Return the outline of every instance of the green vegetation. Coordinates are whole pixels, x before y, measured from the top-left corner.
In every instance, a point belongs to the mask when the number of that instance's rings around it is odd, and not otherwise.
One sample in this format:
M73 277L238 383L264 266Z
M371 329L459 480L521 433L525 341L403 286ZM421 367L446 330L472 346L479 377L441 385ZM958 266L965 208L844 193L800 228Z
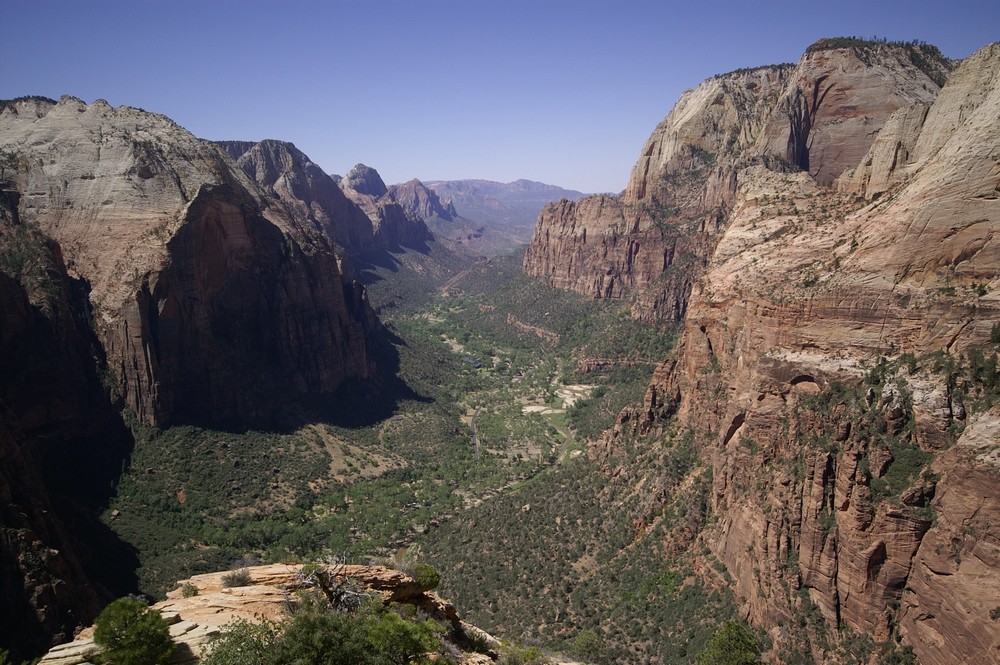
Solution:
M413 577L422 590L426 591L430 591L435 589L439 586L441 578L440 573L433 567L426 563L418 562L413 567Z
M580 632L573 640L570 645L570 653L575 657L587 663L600 663L605 660L606 650L606 646L603 638L594 631L589 629Z
M521 638L543 647L574 653L579 636L589 631L601 639L603 656L593 662L634 662L653 657L671 663L691 662L719 622L733 615L732 597L703 587L682 560L665 555L661 545L679 532L695 534L705 521L711 476L697 465L692 438L685 433L662 447L625 448L622 469L631 469L611 479L583 456L565 462L493 499L469 510L422 539L425 553L438 568L449 571L442 585L442 594L453 599L473 623L499 634ZM636 478L653 469L661 470L665 498L635 491Z
M318 422L295 431L224 431L188 426L158 430L131 423L136 439L129 466L106 513L106 522L140 553L139 583L143 592L157 597L190 575L228 568L243 557L262 562L308 560L335 556L354 561L390 556L429 536L471 509L564 464L612 425L622 408L640 402L654 364L669 356L675 339L674 326L637 322L627 314L626 303L600 302L550 288L520 274L520 257L499 257L467 268L449 284L447 293L429 296L415 305L406 303L406 270L383 270L370 288L373 300L383 303L382 317L395 340L400 375L408 387L393 416L376 424L350 427ZM421 583L433 584L432 574Z
M708 641L705 648L697 657L695 661L696 665L755 665L761 663L761 646L751 631L744 625L731 620L725 622L712 636Z
M159 613L151 608L142 600L131 597L125 597L112 602L100 613L95 622L94 642L102 648L101 661L118 665L161 665L166 662L176 648L170 637L167 623Z
M901 646L893 641L881 642L876 642L868 636L843 627L841 631L841 638L834 652L837 662L847 665L918 665L915 657L910 646Z
M443 652L442 636L448 629L433 620L409 620L375 600L365 601L357 612L334 611L311 599L306 599L284 626L268 621L257 622L237 621L227 626L201 657L203 665L294 665L302 663L313 665L394 665L455 662ZM428 659L428 654L436 654L435 660Z
M895 440L888 445L891 456L891 461L882 476L871 480L871 489L874 497L879 498L897 499L904 490L909 487L933 459L931 454L908 442Z

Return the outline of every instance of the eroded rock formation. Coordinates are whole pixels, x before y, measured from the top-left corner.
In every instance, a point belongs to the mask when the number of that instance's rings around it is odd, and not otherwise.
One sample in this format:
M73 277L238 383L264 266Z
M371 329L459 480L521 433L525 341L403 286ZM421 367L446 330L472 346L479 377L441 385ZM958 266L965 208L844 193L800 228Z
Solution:
M634 297L636 317L681 320L686 312L691 288L705 266L731 216L743 171L755 162L780 171L806 170L821 184L830 182L866 155L875 134L895 110L932 101L951 65L931 47L878 45L845 48L821 41L809 49L797 66L784 65L745 70L717 76L686 92L644 146L626 189L620 196L600 196L553 204L543 210L523 262L526 273L546 277L551 284L597 298Z
M361 208L368 216L373 224L375 244L381 249L390 249L402 246L417 247L432 237L418 209L412 209L396 199L394 192L387 188L376 170L363 164L358 164L341 180L340 185L347 197Z
M333 246L363 242L369 222L306 157L289 145L276 142L228 146L243 168L216 146L199 140L165 117L135 109L66 98L57 103L28 100L8 104L0 115L0 140L5 151L18 156L15 184L21 193L21 216L60 244L70 274L89 284L96 327L121 396L142 421L154 425L181 421L242 422L279 417L290 402L311 399L328 400L345 380L370 378L376 370L366 348L377 326L361 286L345 278Z
M834 99L846 113L854 98L843 76L862 77L869 69L877 81L855 82L863 100L875 84L903 85L866 148L842 135L853 122L833 122L823 150L820 132L810 144L809 172L779 168L767 158L735 167L725 213L691 294L679 347L655 372L642 407L624 412L617 427L592 452L610 460L621 436L670 436L677 428L694 430L712 474L711 513L697 541L725 568L747 620L770 631L777 653L809 652L818 661L834 661L856 633L878 642L909 645L921 663L992 663L1000 646L1000 592L992 580L1000 578L1000 540L995 532L998 438L996 330L1000 330L1000 161L1000 44L992 44L965 60L934 99L923 70L898 61L881 44L869 54L883 64L860 67L868 51L811 50L793 72L783 70L778 116L813 79L825 105ZM768 135L777 125L773 118L763 123L755 145L788 146L794 131L780 140ZM614 206L622 207L629 196L650 196L648 178L640 178ZM850 169L844 152L831 162L833 145L848 147L857 165ZM669 116L699 117L682 113L694 92ZM553 231L543 214L538 234ZM870 128L871 114L853 124ZM826 184L843 169L835 188Z
M360 251L372 241L371 223L335 184L290 144L271 142L218 146L199 140L165 117L136 109L70 99L26 98L0 104L0 150L4 158L0 202L0 492L6 498L0 519L0 584L4 589L0 641L27 658L91 620L101 603L134 587L131 556L96 520L127 457L130 437L120 414L125 408L147 426L194 422L220 426L294 422L306 408L336 413L338 388L375 377L377 368L369 349L380 329L361 285L345 274L338 246ZM117 557L117 567L94 561L100 556Z

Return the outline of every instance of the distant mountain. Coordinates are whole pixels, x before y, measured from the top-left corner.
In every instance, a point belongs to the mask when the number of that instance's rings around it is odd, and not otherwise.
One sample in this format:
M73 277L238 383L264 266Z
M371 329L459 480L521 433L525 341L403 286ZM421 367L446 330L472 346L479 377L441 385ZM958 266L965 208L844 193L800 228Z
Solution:
M424 183L426 187L434 191L444 203L450 202L459 216L482 223L488 231L508 237L513 246L529 243L539 212L549 203L563 199L574 201L584 197L584 193L547 184L523 179L508 183L474 179L467 180L431 181Z

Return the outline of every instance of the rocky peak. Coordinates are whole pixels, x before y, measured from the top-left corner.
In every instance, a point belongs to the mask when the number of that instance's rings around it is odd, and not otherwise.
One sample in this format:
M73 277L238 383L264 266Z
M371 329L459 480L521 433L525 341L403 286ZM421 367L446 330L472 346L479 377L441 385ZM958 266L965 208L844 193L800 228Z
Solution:
M57 104L56 100L40 96L26 96L8 100L0 100L0 114L7 113L14 115L25 115L37 118L43 117L51 108ZM64 96L63 100L75 100L76 98Z
M571 204L552 204L542 212L523 262L526 273L547 277L552 285L600 298L634 298L636 316L679 319L684 314L690 291L731 217L743 173L756 164L775 172L804 171L820 184L828 184L864 158L878 132L896 110L933 102L940 88L935 81L951 64L930 47L884 44L865 47L831 44L810 49L796 65L778 65L737 71L714 77L685 93L645 143L623 196L586 198Z
M210 142L220 148L234 160L238 160L242 156L257 143L253 141L227 140Z
M291 143L277 140L264 140L243 149L236 162L237 166L263 190L282 203L293 218L300 220L302 228L321 242L325 240L335 243L348 255L357 256L370 251L374 244L372 224L362 210L346 197L336 181ZM228 143L232 153L233 143Z
M361 163L357 163L344 178L342 185L361 194L377 198L386 194L388 190L380 175L376 170Z
M415 212L405 209L385 186L377 170L359 163L347 176L340 180L339 185L350 200L357 204L368 215L374 230L375 245L381 250L402 245L415 247L432 236L421 216Z
M389 193L407 211L423 219L436 218L447 221L453 220L457 215L454 207L451 202L443 203L436 193L417 179L414 179L402 184L394 185L389 189Z

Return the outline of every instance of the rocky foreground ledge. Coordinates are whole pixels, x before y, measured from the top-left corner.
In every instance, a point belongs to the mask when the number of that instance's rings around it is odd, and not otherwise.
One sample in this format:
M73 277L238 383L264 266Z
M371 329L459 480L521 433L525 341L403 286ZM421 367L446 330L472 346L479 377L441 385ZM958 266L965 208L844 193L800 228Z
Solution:
M177 646L170 663L197 663L203 650L221 631L222 627L238 619L257 621L264 619L279 621L287 618L296 591L304 588L301 564L274 564L248 568L250 585L224 588L222 578L229 572L219 572L200 575L179 582L177 589L167 594L167 599L151 606L162 614L170 626L170 634ZM414 605L435 619L449 623L456 629L473 633L495 647L500 643L483 631L460 620L455 607L432 592L424 591L414 579L400 571L380 566L346 565L336 567L336 576L350 578L386 603L396 602ZM92 627L80 632L75 641L54 647L40 660L39 665L91 665L100 650L94 643ZM494 661L489 656L477 653L465 653L460 662L464 665L485 665ZM180 589L189 585L197 589L197 594L185 598Z

